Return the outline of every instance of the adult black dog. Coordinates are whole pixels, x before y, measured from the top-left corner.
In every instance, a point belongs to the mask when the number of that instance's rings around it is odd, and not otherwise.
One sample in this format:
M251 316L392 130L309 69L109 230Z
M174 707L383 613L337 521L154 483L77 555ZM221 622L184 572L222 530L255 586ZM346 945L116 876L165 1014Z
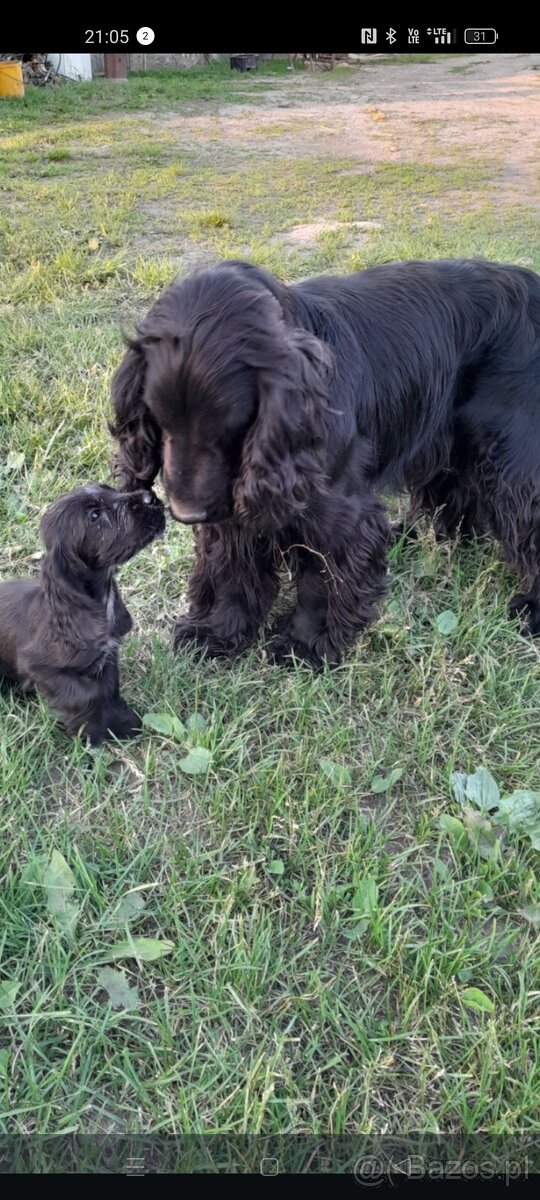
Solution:
M122 494L108 487L93 485L78 489L54 503L42 517L41 529L47 552L42 562L40 580L21 579L0 584L0 681L18 684L26 691L37 689L55 710L71 736L83 731L94 746L112 735L121 738L133 736L142 728L137 714L121 699L119 689L118 648L120 639L132 628L132 620L121 598L114 577L114 569L131 558L165 529L164 507L149 490Z
M493 532L524 579L528 593L514 598L513 609L525 609L532 633L540 630L540 277L525 269L477 260L385 264L347 277L326 276L288 286L249 264L230 262L183 279L166 290L145 318L114 376L112 391L120 468L127 487L149 486L161 468L173 517L196 526L196 562L189 586L190 612L176 625L176 642L193 639L213 653L234 655L250 644L276 597L279 567L286 565L297 581L297 604L269 645L270 656L279 661L292 652L314 664L336 663L371 619L385 589L390 532L380 493L409 490L413 515L424 511L435 517L440 532L462 529Z

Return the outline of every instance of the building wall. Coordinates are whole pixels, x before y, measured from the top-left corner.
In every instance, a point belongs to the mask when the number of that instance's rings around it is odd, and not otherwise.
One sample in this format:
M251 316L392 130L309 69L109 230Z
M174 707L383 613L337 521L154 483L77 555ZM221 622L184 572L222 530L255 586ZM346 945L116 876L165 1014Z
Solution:
M202 65L204 61L202 55L194 54L146 53L146 55L142 53L132 53L128 55L128 62L129 70L133 71L162 69L175 67L184 69ZM92 56L92 67L94 76L104 74L104 54L95 52ZM143 67L144 59L146 59L146 65ZM211 58L218 58L214 54Z
M128 55L128 68L133 71L163 69L176 67L183 69L204 65L204 57L200 54L169 54L165 53L159 54L146 53L146 56L142 53L132 53ZM104 74L103 53L93 53L92 57L92 68L94 76ZM210 56L212 60L229 60L229 54L214 54ZM146 68L142 67L144 58L146 58ZM276 58L283 58L287 55L275 55ZM261 58L269 58L269 55L262 55Z

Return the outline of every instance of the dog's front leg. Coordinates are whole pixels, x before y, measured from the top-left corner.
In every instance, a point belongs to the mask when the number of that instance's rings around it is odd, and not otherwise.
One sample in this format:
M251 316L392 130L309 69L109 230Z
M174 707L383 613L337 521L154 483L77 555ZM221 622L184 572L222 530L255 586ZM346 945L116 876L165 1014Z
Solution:
M121 698L119 688L118 656L112 655L98 675L78 671L74 668L55 669L35 667L32 674L37 689L57 714L69 735L74 737L79 734L89 739L91 745L96 746L112 737L123 738L133 737L142 729L140 718Z
M274 560L274 548L272 540L250 533L231 521L219 525L198 527L196 533L196 561L188 586L189 606L188 614L176 622L174 634L175 649L186 643L193 643L215 656L235 657L251 644L270 609L277 592L277 572Z
M305 528L296 545L285 549L296 552L296 572L298 583L298 604L266 647L270 661L291 665L293 655L316 668L338 665L347 649L353 645L358 635L374 618L378 603L386 591L387 552L392 535L381 502L370 494L354 500L333 497L327 509L319 513L319 519Z

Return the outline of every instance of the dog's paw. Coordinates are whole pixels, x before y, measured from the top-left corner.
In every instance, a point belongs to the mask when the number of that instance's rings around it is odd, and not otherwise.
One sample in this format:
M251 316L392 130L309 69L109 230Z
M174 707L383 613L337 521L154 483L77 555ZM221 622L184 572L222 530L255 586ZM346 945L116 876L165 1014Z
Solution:
M512 619L517 619L520 624L522 633L537 636L540 632L540 604L534 595L530 594L516 594L510 602L509 609L509 614Z
M97 721L88 722L84 728L83 735L93 748L99 746L106 742L114 739L125 740L135 737L142 731L142 722L139 716L126 704L122 703L109 712L107 716Z
M122 704L119 708L115 710L109 723L109 731L116 737L120 739L127 739L137 736L142 730L142 721L138 714L126 704Z
M290 670L297 666L304 667L308 666L315 671L321 671L325 666L336 667L339 661L334 651L327 646L325 638L319 638L313 647L287 636L274 636L267 643L265 648L267 660L270 664L277 665Z
M209 625L193 621L188 618L181 618L175 623L173 631L173 645L175 652L183 645L195 644L201 649L206 648L211 631Z
M173 641L174 652L178 652L181 647L196 649L199 653L209 657L228 657L232 653L222 639L218 638L210 626L206 624L200 624L186 620L181 620L174 626Z
M209 657L222 658L235 658L251 644L254 635L249 635L243 631L221 635L214 627L207 623L196 623L188 618L179 620L174 627L173 642L174 650L178 651L183 645L192 646Z

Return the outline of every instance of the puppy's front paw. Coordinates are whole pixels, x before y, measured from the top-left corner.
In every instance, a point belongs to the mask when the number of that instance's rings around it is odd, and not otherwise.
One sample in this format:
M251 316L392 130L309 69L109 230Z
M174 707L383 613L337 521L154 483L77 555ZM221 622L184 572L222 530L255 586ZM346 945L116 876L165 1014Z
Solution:
M136 736L142 731L142 722L137 713L126 704L122 703L111 715L108 728L111 734L120 739L128 739Z
M87 738L92 747L96 747L115 738L121 740L126 740L137 736L142 731L142 722L138 714L122 701L119 706L109 711L109 713L98 720L87 722L82 735Z
M516 594L510 602L509 609L509 614L512 619L518 619L523 633L535 636L540 633L540 604L533 594Z

